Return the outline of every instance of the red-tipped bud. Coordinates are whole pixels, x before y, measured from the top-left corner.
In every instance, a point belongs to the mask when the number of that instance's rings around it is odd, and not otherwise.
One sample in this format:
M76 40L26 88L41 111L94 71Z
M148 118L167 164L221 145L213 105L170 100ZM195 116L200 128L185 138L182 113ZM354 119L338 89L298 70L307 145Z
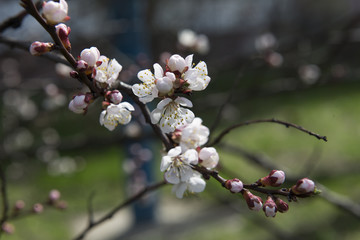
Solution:
M285 174L283 171L279 170L272 170L269 174L269 175L258 180L259 181L257 182L263 186L270 186L277 187L284 183L285 179Z
M79 60L78 62L77 60L77 64L76 68L80 71L84 71L88 69L88 64L87 62L83 60Z
M243 189L243 185L242 181L238 180L240 179L235 178L234 179L228 180L226 181L225 186L228 189L233 193L238 193L242 191Z
M69 73L70 77L71 77L75 79L78 79L79 77L79 73L76 71L72 71Z
M297 181L296 185L292 186L291 188L292 192L298 195L301 195L314 193L315 189L315 183L311 180L307 178L304 178Z
M22 200L18 200L15 202L14 209L15 211L19 211L23 209L24 209L25 205L25 202Z
M91 93L87 93L85 94L81 94L74 96L72 100L70 102L68 108L75 113L80 114L82 114L86 112L89 104L92 102L93 98L92 94Z
M32 43L29 49L30 53L35 56L38 56L51 51L53 50L54 44L49 42L42 42L36 41Z
M249 208L249 209L253 210L258 211L262 208L263 204L263 202L261 198L257 196L252 194L249 190L245 189L246 190L242 191L243 196L246 201Z
M42 204L38 203L34 204L32 209L34 213L38 214L43 212L43 208L44 209Z
M277 208L277 207L273 199L271 198L273 197L268 196L267 200L266 201L263 206L263 210L266 216L269 217L274 217L276 216Z
M53 203L59 200L61 196L61 195L60 191L59 191L55 189L54 189L50 191L48 197L50 203Z
M69 51L71 50L71 44L69 39L69 35L71 31L70 27L66 26L66 25L62 23L55 26L57 35L58 35L63 44L65 48Z
M113 91L110 92L110 90L107 94L108 99L113 103L115 104L119 104L122 101L123 97L121 93L117 90L113 90Z
M4 222L1 227L3 232L7 234L13 234L15 230L15 227L11 224L7 222Z
M67 202L65 201L58 201L56 204L56 206L58 209L65 210L68 206Z
M289 206L286 202L279 198L276 198L275 203L277 207L277 210L282 213L287 212L289 208Z

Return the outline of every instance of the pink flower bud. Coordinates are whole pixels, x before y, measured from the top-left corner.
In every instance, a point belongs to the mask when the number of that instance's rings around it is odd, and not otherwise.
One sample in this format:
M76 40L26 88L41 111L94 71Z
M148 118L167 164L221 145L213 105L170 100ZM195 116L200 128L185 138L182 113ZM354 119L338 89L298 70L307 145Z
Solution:
M100 54L99 50L95 47L90 47L92 48L87 48L83 50L80 54L80 59L85 61L90 67L94 67L94 66L97 62L100 56Z
M37 203L33 205L33 212L37 214L41 213L42 211L43 213L43 209L44 209L42 204L38 203Z
M1 225L3 226L1 227L3 232L5 232L7 234L13 234L15 230L15 227L11 224L7 222L5 222Z
M186 64L185 59L183 58L179 55L176 54L171 56L167 63L168 68L172 71L174 72L178 71L176 72L182 73L187 65Z
M80 114L82 114L86 112L89 104L90 104L93 98L91 94L89 93L85 94L81 94L73 97L73 98L70 102L68 108L75 113Z
M53 48L54 44L49 42L45 43L46 42L43 42L36 41L32 43L29 49L30 53L35 56L38 56L45 53L50 52Z
M67 208L68 206L67 202L65 201L59 201L58 203L57 201L56 207L59 209L63 210Z
M249 190L245 189L245 191L242 191L243 196L246 201L249 208L249 209L253 210L258 211L262 208L263 204L263 202L261 198L257 196L252 194Z
M309 194L314 193L315 189L315 183L311 180L307 178L304 178L297 181L296 185L292 186L291 188L293 192L294 193L298 195Z
M49 196L48 197L50 202L54 202L60 199L61 195L61 194L58 190L54 189L49 192Z
M47 23L51 25L55 25L61 22L64 22L70 19L70 18L71 17L67 16L68 12L68 5L66 1L65 0L61 0L58 2L51 1L45 2L43 4L43 17L46 19Z
M201 165L207 168L211 168L209 169L216 167L219 161L219 156L215 148L211 147L205 147L201 149L199 153L199 157Z
M275 202L277 207L278 211L282 213L287 212L289 208L289 206L286 202L279 198L276 198Z
M273 199L271 198L273 197L268 196L267 200L266 201L263 206L263 211L264 211L266 216L269 217L275 217L277 210L277 209L276 205Z
M71 44L68 36L69 36L71 30L70 27L66 26L66 25L62 23L55 26L57 35L58 35L64 46L69 52L71 48Z
M15 211L19 211L23 209L24 209L25 205L25 202L22 200L18 200L15 202L14 209Z
M77 60L77 69L80 71L84 71L88 68L88 64L87 62L83 60L79 60L78 62Z
M225 186L228 189L233 193L238 193L242 191L243 189L243 185L242 181L238 180L240 179L235 178L234 179L228 180L226 181Z
M79 73L76 71L72 71L69 73L70 77L77 79L79 78Z
M269 174L269 175L258 180L258 184L259 183L263 186L270 186L277 187L284 183L285 179L285 174L283 171L279 170L272 170Z
M114 91L111 91L109 95L109 99L112 103L117 104L118 104L122 101L123 97L121 93L117 90L112 90Z

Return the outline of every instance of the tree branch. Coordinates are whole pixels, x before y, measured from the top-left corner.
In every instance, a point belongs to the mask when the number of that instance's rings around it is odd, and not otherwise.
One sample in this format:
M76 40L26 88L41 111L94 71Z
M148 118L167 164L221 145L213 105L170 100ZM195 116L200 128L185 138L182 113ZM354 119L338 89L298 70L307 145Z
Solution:
M101 218L99 220L95 221L89 222L88 226L76 237L75 236L74 240L80 240L84 238L88 233L90 230L104 222L110 219L120 210L136 201L145 195L146 193L151 192L167 184L164 180L160 182L156 183L148 186L133 196L129 198L117 206Z
M298 125L280 120L274 119L265 119L248 121L240 123L234 125L229 127L221 132L211 143L207 144L209 146L213 146L217 144L221 141L223 137L231 131L237 128L248 125L258 123L262 123L266 122L273 123L277 123L283 125L287 127L292 127L297 129L310 135L315 137L320 140L327 142L327 138L326 136L322 136L318 134L308 130Z

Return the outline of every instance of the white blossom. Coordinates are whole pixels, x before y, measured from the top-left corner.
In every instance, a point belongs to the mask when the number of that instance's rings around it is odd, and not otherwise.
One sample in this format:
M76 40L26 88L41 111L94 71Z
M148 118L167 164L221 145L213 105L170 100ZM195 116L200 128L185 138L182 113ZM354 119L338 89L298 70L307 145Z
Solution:
M100 56L100 51L95 47L90 47L92 48L87 48L83 50L82 51L80 54L80 60L84 60L88 65L88 66L93 67L96 63L98 60Z
M181 182L177 184L174 185L172 191L176 194L177 198L183 198L184 193L187 191L191 193L198 193L204 191L206 184L205 180L202 179L200 174L196 172L193 172L193 175L185 182Z
M192 66L191 68L193 55L189 55L186 59L187 59L187 63L189 67L189 69L184 73L184 77L182 78L187 82L185 83L189 84L188 88L194 91L201 91L205 89L208 85L211 79L208 75L207 65L204 61L200 61L193 69Z
M94 71L93 76L96 81L101 84L105 84L110 87L114 85L118 77L121 70L122 70L122 66L115 60L117 59L112 59L111 61L105 56L100 56L94 69Z
M159 123L160 127L164 133L174 132L176 128L192 122L195 116L193 112L187 109L180 106L192 107L191 101L182 97L178 97L174 100L170 98L166 98L159 102L156 109L151 112L151 120L153 124Z
M140 71L137 76L139 80L143 82L144 83L139 84L135 84L132 86L132 90L135 95L138 96L140 101L144 103L146 103L151 102L154 98L158 97L158 88L157 90L155 80L158 79L163 78L164 74L164 72L160 65L156 63L156 64L153 65L154 71L154 75L149 69Z
M51 1L45 2L43 4L43 8L42 6L43 11L43 15L47 22L48 23L54 25L61 22L67 21L69 18L69 16L67 16L68 12L68 5L66 1L65 0L61 0L58 2Z
M215 148L211 147L204 147L206 148L202 148L199 153L199 158L202 166L203 166L210 169L216 167L219 161L219 156Z
M181 55L175 54L168 59L167 65L172 72L177 72L182 73L187 70L186 67L188 68L190 67L191 63L190 61L190 65L188 61L180 56Z
M117 104L110 104L107 108L107 109L102 111L100 117L99 122L100 120L100 125L104 125L105 127L111 131L113 131L118 124L126 124L130 122L131 118L131 111L135 110L133 106L129 103L127 102L123 102L116 105Z
M166 156L163 156L161 161L160 170L165 173L164 176L167 182L173 184L177 184L181 182L185 182L189 180L193 175L194 170L191 168L191 164L198 164L198 154L196 150L192 149L188 150L183 153L181 147L178 146L169 150Z
M202 125L202 120L199 118L194 118L194 120L189 124L184 126L181 130L181 134L180 145L184 150L189 149L194 149L205 144L208 140L209 133L209 129L206 126Z

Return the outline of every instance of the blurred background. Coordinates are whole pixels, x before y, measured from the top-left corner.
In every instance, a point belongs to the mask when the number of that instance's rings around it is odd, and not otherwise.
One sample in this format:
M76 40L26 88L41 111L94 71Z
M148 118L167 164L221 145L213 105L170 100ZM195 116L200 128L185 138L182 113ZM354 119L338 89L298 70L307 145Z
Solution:
M194 62L206 61L212 81L206 90L192 94L193 112L202 119L215 136L228 126L247 120L275 118L297 124L328 138L329 142L324 142L297 130L274 124L266 123L242 127L227 135L217 147L221 163L220 170L225 177L238 177L248 184L266 175L274 168L285 170L290 187L298 178L307 177L317 181L324 193L319 196L290 203L290 210L271 219L264 216L263 212L251 212L241 197L230 194L213 180L208 181L205 192L178 200L167 186L143 199L133 206L121 211L111 220L89 233L88 240L149 239L338 239L354 240L360 238L359 221L360 175L360 124L360 72L358 57L360 49L360 2L355 0L334 1L280 0L181 0L101 0L68 0L71 34L72 54L77 57L82 49L95 46L106 56L116 59L123 67L119 79L131 84L137 81L136 74L156 62L163 64L170 55L177 53L183 56L194 53ZM69 78L68 66L56 62L50 57L33 57L26 50L32 41L50 41L50 36L28 15L18 28L0 29L0 101L1 120L0 157L1 165L6 171L9 199L11 206L18 200L23 200L28 208L34 203L44 201L51 189L58 189L68 206L66 210L47 209L38 216L29 216L13 221L16 231L3 239L19 239L56 240L71 239L87 225L87 210L90 202L96 216L101 216L146 184L162 179L159 169L161 145L145 125L141 116L137 113L131 124L111 132L98 123L101 101L94 102L85 116L73 114L66 108L72 96L84 89L78 82ZM22 11L16 0L1 0L0 5L0 23Z

